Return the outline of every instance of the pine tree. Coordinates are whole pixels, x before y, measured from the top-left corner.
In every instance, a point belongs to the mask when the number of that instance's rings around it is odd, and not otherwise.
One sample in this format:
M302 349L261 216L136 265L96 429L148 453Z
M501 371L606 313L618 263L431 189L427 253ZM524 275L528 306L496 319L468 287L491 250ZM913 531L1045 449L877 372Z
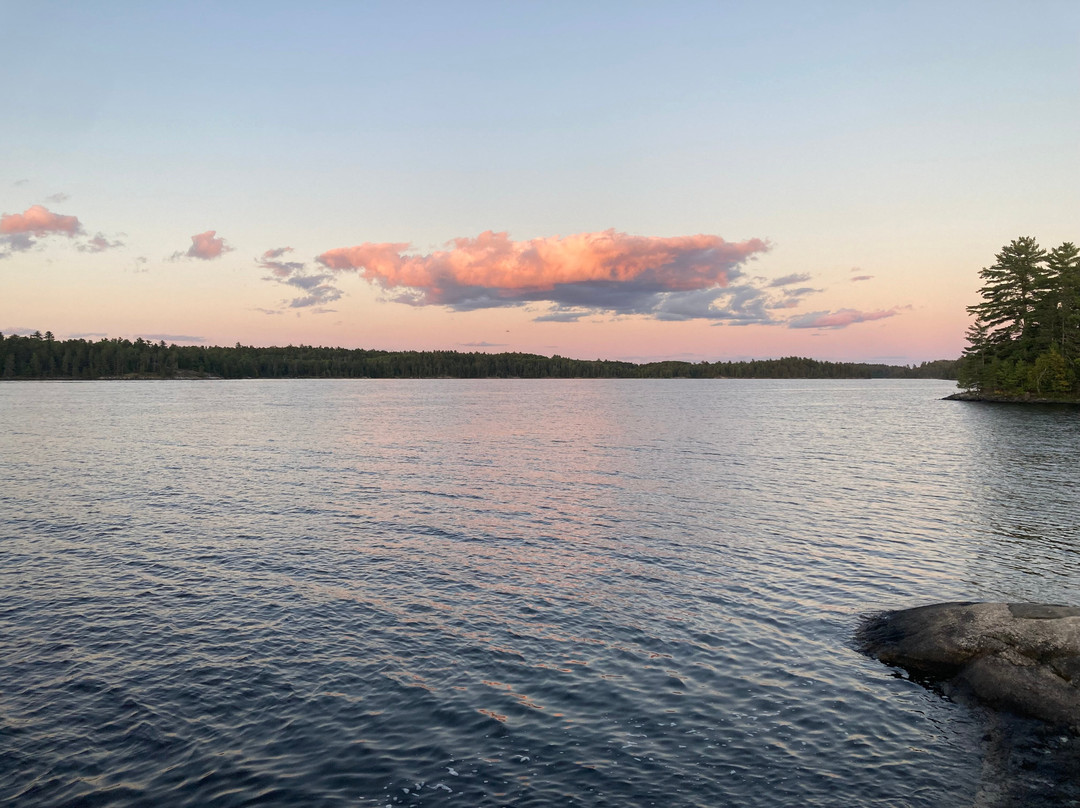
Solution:
M981 290L983 302L967 308L987 329L987 348L1003 358L1017 354L1033 353L1034 343L1038 337L1038 326L1035 316L1037 304L1049 286L1049 274L1044 264L1046 253L1032 237L1022 237L1012 241L997 254L995 264L980 271L980 276L985 282Z
M1056 345L1067 362L1080 358L1080 248L1071 242L1066 242L1048 253L1046 262L1053 293L1048 297L1050 305L1046 306L1051 332L1050 342Z

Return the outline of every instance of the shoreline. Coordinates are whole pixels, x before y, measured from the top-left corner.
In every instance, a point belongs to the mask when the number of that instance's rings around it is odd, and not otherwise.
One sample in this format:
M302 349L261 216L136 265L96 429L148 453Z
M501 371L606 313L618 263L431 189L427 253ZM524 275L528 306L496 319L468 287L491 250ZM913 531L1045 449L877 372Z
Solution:
M1080 405L1080 398L1072 397L1051 397L1028 394L1012 395L967 391L963 391L946 396L941 400L952 401L1015 404L1041 404Z
M489 380L525 380L548 381L573 380L676 381L786 381L873 382L952 381L933 377L869 377L855 376L833 377L807 376L753 376L749 377L729 376L598 376L592 375L542 376L520 375L459 376L452 375L376 376L245 376L227 377L213 374L184 371L168 376L149 374L135 374L104 376L88 378L65 376L52 376L0 378L0 382L63 382L136 381L271 381L298 380L312 381L355 380L459 380L466 381Z

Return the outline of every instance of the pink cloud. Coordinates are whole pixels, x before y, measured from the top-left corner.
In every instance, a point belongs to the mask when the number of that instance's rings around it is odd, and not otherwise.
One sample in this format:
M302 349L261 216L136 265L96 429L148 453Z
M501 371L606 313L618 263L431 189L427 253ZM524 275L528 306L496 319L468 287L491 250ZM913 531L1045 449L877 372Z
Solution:
M197 258L203 260L211 260L219 257L224 253L229 252L233 249L226 244L223 237L216 237L216 230L212 230L191 236L192 244L184 255L191 258Z
M801 315L792 319L788 322L789 328L825 328L840 329L856 323L872 321L895 316L900 312L895 307L888 310L881 310L869 312L864 312L853 309L841 309L834 312L814 312Z
M318 256L316 261L335 271L357 271L362 277L387 289L403 289L397 300L418 305L446 305L460 310L515 305L535 301L550 301L562 306L632 313L654 313L663 296L726 286L741 275L739 266L769 248L761 239L730 243L715 235L695 235L665 238L633 236L611 230L513 242L505 232L485 232L474 238L455 238L446 249L425 255L409 254L410 245L403 243L368 243L329 250Z
M6 235L29 234L40 236L52 233L58 233L70 236L74 236L82 231L82 226L77 217L57 214L40 205L33 205L21 214L6 214L0 215L0 234Z
M871 275L858 275L860 276L855 276L849 279L852 282L867 281L874 277Z

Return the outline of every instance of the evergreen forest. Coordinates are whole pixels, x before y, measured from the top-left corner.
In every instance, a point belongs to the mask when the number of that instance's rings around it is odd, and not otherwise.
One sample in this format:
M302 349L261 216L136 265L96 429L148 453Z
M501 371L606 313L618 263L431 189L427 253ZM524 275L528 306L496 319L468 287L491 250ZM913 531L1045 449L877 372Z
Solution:
M556 355L551 357L532 354L441 351L388 351L305 346L271 347L213 347L169 344L139 339L57 340L51 332L26 336L0 334L0 378L77 380L163 378L688 378L956 378L956 360L941 360L909 366L821 361L797 357L763 360L715 362L668 361L640 364L618 361L572 359Z
M959 386L983 395L1009 397L1074 398L1080 391L1080 249L1070 241L1050 250L1042 249L1033 237L1021 237L1012 241L998 253L994 264L980 271L982 302L967 308L975 318L967 333L968 344L959 363L958 374Z

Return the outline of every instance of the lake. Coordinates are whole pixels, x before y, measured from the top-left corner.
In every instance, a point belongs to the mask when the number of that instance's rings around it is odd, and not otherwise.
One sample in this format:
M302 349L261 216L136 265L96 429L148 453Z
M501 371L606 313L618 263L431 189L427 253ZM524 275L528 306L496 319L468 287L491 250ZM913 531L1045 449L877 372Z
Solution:
M1029 600L1077 604L1080 590L1080 416L1075 408L941 402L955 387L942 381L535 380L0 382L0 802L13 805L174 806L970 806L987 790L985 719L859 653L851 638L862 614L944 600Z

